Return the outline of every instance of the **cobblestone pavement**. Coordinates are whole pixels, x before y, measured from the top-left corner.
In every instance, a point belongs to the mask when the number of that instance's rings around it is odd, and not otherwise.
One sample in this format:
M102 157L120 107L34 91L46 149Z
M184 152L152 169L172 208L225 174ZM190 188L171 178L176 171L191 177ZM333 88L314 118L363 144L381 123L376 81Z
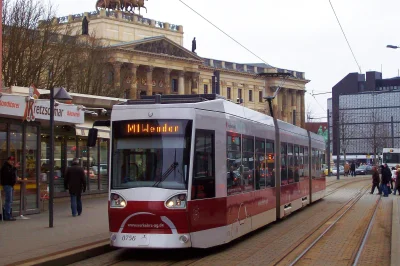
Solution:
M295 265L352 265L367 228L376 206L379 196L367 194L363 196L342 218L324 235L310 251L306 253L302 259ZM289 262L281 265L290 265L290 260Z
M227 265L231 266L236 265L272 265L281 259L283 255L301 242L305 236L327 221L329 217L345 204L362 187L370 183L370 178L359 182L351 183L335 192L331 195L320 201L288 217L282 221L267 226L224 246L206 250L180 250L176 251L160 250L119 250L82 262L75 264L83 266L94 265L188 265L216 265L220 266ZM333 190L337 187L344 185L339 183L330 185L328 190Z
M391 251L391 233L392 219L388 219L388 217L392 217L393 213L392 202L393 197L389 198L383 198L379 205L375 221L359 261L359 265L379 265L381 266L390 265Z
M27 216L30 220L18 220L14 222L0 222L0 265L5 265L41 256L98 241L109 238L108 228L107 205L107 196L103 197L90 199L83 199L83 209L82 216L76 217L72 217L69 201L58 202L54 204L54 227L49 229L49 213L45 212L40 214Z

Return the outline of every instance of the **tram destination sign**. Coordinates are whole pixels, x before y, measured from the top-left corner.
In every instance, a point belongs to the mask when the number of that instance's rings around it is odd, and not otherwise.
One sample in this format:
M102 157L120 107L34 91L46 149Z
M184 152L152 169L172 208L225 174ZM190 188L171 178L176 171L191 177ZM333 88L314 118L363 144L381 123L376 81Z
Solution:
M185 133L187 122L186 120L137 120L135 121L118 121L113 123L114 132L117 137L144 136L148 137L149 136L174 135L182 135Z

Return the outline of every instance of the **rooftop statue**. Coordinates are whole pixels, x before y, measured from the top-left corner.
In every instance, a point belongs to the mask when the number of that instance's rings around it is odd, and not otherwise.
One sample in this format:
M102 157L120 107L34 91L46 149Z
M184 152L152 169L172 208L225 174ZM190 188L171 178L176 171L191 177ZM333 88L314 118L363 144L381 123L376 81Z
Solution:
M147 13L147 9L144 4L145 0L97 0L96 5L96 10L98 11L100 7L101 9L116 10L135 13L134 12L135 8L138 8L140 15L140 9L142 8L146 9L146 13Z

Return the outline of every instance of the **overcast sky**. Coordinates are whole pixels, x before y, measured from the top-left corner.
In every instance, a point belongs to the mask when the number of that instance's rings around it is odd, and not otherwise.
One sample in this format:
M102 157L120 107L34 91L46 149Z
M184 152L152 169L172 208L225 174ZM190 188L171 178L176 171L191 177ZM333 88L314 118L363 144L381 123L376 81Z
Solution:
M333 86L349 73L359 71L340 29L328 0L289 0L285 1L271 0L182 0L232 36L268 63L276 67L305 72L307 79L312 80L307 85L307 91L316 93L331 91ZM380 71L382 66L384 78L397 77L400 66L400 50L386 49L387 44L400 45L400 0L331 0L361 68L362 73L372 70ZM241 63L258 62L261 61L224 35L177 0L150 0L146 2L148 13L142 10L142 15L148 18L184 26L184 46L189 49L194 36L197 40L197 52L200 56ZM61 16L95 10L95 0L49 0L57 6L58 14ZM315 96L319 104L310 94L306 94L306 105L310 107L315 117L326 117L326 100L330 95Z

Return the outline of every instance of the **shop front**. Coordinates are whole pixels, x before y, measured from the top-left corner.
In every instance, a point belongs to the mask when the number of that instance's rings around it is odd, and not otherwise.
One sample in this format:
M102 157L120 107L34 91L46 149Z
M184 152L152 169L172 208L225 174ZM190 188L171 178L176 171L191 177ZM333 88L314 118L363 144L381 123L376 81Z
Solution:
M41 198L44 198L48 190L49 162L48 158L50 152L48 132L49 132L49 116L50 104L48 100L34 100L30 97L17 95L8 95L2 94L0 97L0 165L2 166L9 156L14 156L21 165L18 170L18 176L20 180L14 188L14 195L13 212L16 213L30 214L39 212ZM67 145L70 143L69 138L75 138L75 130L72 131L71 136L65 135L60 139L61 134L56 135L64 129L74 128L76 124L84 124L84 112L75 105L58 103L55 109L55 115L54 119L56 127L55 132L56 143L54 151L55 155L55 166L56 172L55 183L59 191L65 190L58 177L62 176L61 171L66 169L61 167L65 164L61 159L68 160L72 155L65 153L66 148L59 144L61 140ZM63 151L67 157L62 157ZM73 146L77 147L75 140ZM4 194L2 197L4 203Z

